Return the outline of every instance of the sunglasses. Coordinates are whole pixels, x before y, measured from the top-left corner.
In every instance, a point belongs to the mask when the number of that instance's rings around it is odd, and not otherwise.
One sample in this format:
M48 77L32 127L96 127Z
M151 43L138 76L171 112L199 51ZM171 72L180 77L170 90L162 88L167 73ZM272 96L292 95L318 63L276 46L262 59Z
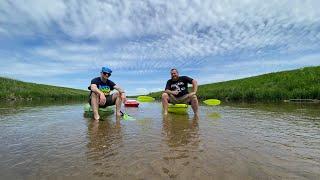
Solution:
M102 71L103 75L108 75L110 78L111 74L112 73L103 72Z

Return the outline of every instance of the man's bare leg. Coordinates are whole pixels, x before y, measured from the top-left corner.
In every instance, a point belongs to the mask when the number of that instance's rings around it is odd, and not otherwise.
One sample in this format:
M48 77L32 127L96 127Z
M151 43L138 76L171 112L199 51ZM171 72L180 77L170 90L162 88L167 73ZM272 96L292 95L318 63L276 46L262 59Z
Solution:
M95 120L99 120L100 118L98 111L99 107L99 97L96 93L92 92L91 97L91 106L93 111L94 119Z
M168 113L168 107L169 95L167 93L163 93L162 96L162 102L164 114L165 115L169 114Z
M115 99L116 111L116 116L121 116L121 111L120 113L121 107L122 100L121 97L120 97L118 92L115 92L112 96L112 100L114 101Z
M198 115L198 100L196 95L192 95L190 98L192 108L195 115Z

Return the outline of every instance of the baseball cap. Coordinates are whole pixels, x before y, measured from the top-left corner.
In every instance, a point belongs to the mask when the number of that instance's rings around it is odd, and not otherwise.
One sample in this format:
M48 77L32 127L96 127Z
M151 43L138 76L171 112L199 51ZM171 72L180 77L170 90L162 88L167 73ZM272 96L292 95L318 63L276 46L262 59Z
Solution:
M110 73L111 75L112 71L110 68L106 67L102 67L101 73L102 72Z

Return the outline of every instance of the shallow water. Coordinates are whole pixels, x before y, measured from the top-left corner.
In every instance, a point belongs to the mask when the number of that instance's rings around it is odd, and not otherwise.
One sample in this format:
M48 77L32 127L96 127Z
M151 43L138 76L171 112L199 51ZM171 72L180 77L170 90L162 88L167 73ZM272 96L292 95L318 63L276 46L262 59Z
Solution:
M160 103L143 103L139 108L125 108L126 112L137 119L134 121L126 121L117 119L112 115L99 122L94 122L89 118L83 117L83 104L77 104L46 106L12 107L0 106L0 169L1 179L71 179L75 178L86 179L202 179L320 179L320 107L315 105L311 106L278 104L230 104L212 107L201 106L199 119L194 117L190 107L188 115L174 115L162 116Z

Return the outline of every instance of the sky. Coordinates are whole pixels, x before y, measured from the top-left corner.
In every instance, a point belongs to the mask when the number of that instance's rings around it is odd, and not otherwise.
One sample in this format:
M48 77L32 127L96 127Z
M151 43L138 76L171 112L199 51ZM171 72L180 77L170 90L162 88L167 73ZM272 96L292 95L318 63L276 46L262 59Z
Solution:
M7 77L29 82L82 89L86 89L94 77L100 76L101 66L107 66L114 70L110 79L125 90L128 95L146 94L150 92L163 90L167 81L170 77L170 68L178 68L180 75L186 75L197 80L199 84L204 84L231 80L273 72L320 65L320 0L271 0L267 1L255 0L155 0L15 0L0 0L0 76Z

